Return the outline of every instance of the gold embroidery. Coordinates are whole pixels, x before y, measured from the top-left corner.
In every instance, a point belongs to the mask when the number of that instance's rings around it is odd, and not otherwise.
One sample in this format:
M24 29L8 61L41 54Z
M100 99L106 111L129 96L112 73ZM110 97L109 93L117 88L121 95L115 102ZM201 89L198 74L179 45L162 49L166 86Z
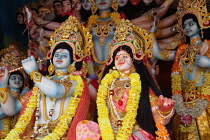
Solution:
M161 57L166 60L167 58L168 60L168 58L171 53L171 51L169 50L161 50L160 53Z
M9 88L7 87L3 87L5 88L0 88L0 102L2 102L4 104L8 98L8 94Z
M42 78L42 74L37 70L33 70L35 71L30 72L30 75L31 79L37 82L41 82Z

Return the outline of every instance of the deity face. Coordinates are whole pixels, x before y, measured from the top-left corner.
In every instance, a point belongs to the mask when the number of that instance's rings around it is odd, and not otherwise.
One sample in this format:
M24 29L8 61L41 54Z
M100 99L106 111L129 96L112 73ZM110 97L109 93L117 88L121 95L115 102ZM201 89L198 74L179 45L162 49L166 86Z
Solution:
M96 5L98 8L98 9L103 11L104 10L109 10L111 8L112 2L114 0L95 0Z
M59 14L60 11L62 11L62 7L61 2L55 2L53 6L56 14Z
M82 0L82 6L85 10L89 11L90 10L92 5L91 4L89 1L90 0Z
M70 60L71 60L69 52L67 49L59 49L57 50L56 50L53 56L53 63L56 69L67 69L70 65Z
M74 10L78 11L77 12L81 10L81 1L79 0L72 0L72 6L74 9Z
M191 38L199 36L200 29L195 21L194 22L192 18L190 18L184 21L183 28L185 35Z
M9 79L9 87L15 89L20 89L23 85L23 79L20 75L16 74L12 74Z
M122 7L123 7L127 4L128 0L119 0L117 1L119 6Z
M71 9L71 2L69 0L66 0L62 1L62 11L65 12L72 10Z
M142 0L130 0L130 2L133 6L137 6L141 1Z
M132 59L128 53L126 51L122 50L120 51L116 54L115 61L115 66L118 71L128 73L132 67L133 66Z
M153 0L144 0L142 1L146 4L144 5L150 5L151 4Z
M23 24L24 23L24 19L23 15L19 13L19 15L18 13L16 19L17 17L17 23L19 24Z

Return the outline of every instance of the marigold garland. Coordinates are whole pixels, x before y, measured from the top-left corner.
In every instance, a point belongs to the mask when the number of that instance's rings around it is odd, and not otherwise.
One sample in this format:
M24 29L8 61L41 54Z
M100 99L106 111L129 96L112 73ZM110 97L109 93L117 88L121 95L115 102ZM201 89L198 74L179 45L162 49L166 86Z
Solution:
M18 120L18 121L15 126L6 137L5 140L20 140L19 135L23 133L26 127L29 123L36 107L36 104L37 100L36 99L38 94L39 94L38 90L39 91L38 87L35 85L33 88L32 94L26 106L26 108L24 112Z
M193 118L196 118L201 115L203 111L207 108L208 104L208 100L210 88L208 87L210 84L210 73L208 72L207 71L204 75L204 83L201 89L201 99L198 99L194 107L189 108L185 107L182 97L182 83L180 71L180 57L183 52L184 52L188 45L186 44L184 44L178 48L176 52L176 55L174 61L174 65L173 63L171 78L172 76L172 94L173 92L172 100L173 98L176 102L175 109L178 115L183 116L189 116ZM180 124L180 128L181 132L191 132L192 130L191 126L189 123L187 129L185 126L181 125ZM207 97L207 100L204 100L202 98L206 99L205 98Z
M140 99L141 87L140 75L137 73L131 73L129 77L131 80L131 88L129 92L128 100L126 108L126 114L124 118L123 119L122 126L118 132L117 136L116 137L117 140L127 140L132 132L133 126L134 125L136 121L135 119L137 115L138 104ZM109 140L113 140L115 139L114 136L109 117L109 113L106 104L107 95L109 86L112 82L115 79L119 77L119 73L115 70L110 73L112 74L106 74L106 76L102 79L101 84L99 87L97 95L97 99L98 117L99 115L98 120L101 132L102 132L102 138L106 140L109 139Z
M43 139L48 140L52 140L52 139L56 140L60 140L61 137L65 134L67 129L68 129L68 123L70 123L76 112L77 107L79 103L80 99L81 96L84 88L84 84L81 77L79 76L75 76L70 74L70 79L73 80L77 81L77 85L74 92L73 97L70 98L70 102L67 109L65 111L63 115L61 116L59 124L56 126L52 133L51 133ZM37 86L35 85L33 88L32 94L26 106L26 110L24 112L21 116L16 124L14 129L12 129L5 139L6 140L12 140L10 139L20 140L19 135L23 133L26 127L29 123L35 109L36 108L37 96L39 94L39 90Z
M60 140L60 139L66 132L69 127L68 124L70 123L76 112L78 105L80 101L80 96L81 98L84 87L84 84L82 78L79 76L74 76L70 74L70 79L78 82L73 95L75 97L71 97L70 100L69 104L63 115L61 116L60 121L55 128L52 133L51 133L42 139L44 140Z

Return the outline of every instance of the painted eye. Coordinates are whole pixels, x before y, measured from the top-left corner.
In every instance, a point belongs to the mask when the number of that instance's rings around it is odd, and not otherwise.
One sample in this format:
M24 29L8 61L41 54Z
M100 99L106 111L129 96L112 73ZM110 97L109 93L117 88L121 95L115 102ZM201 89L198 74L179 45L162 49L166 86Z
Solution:
M123 58L129 58L127 56L123 56Z
M63 55L63 58L67 58L67 55Z
M55 54L55 57L59 57L59 54Z
M195 24L191 23L189 25L191 26Z

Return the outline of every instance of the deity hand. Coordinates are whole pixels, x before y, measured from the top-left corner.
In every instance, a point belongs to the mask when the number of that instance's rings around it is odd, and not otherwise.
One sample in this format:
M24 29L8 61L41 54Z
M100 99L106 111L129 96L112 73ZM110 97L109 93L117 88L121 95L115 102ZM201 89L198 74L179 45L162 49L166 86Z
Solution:
M4 73L4 75L0 77L0 88L6 87L8 84L9 77L8 70L7 68L3 67L0 68L0 73Z
M153 20L150 24L151 27L150 32L151 33L153 33L157 30L160 20L159 18L156 14L153 18Z
M200 45L200 53L201 55L205 55L209 48L209 45L207 40L203 40L205 41Z
M197 54L196 55L195 60L195 64L196 64L201 67L204 68L210 68L210 59L206 56L201 55Z
M22 60L22 63L23 67L27 74L31 74L29 73L35 70L38 70L38 65L33 55L31 56L26 59Z
M173 108L175 104L175 100L168 98L167 98L162 95L160 95L157 103L158 108L155 108L162 112L168 112Z

